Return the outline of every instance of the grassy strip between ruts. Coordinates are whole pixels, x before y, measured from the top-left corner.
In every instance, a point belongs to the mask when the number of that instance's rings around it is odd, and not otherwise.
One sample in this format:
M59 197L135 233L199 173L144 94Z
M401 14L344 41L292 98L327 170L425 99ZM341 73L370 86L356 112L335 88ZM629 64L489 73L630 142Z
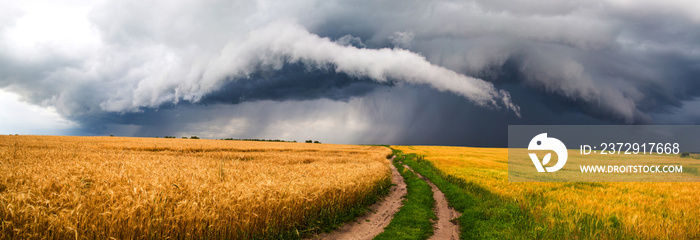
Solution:
M429 179L444 193L450 206L463 214L458 220L460 225L460 239L539 239L543 238L560 239L567 239L573 236L557 229L549 229L544 224L539 222L530 214L515 202L501 197L478 185L450 175L445 174L434 166L422 156L414 154L404 154L398 150L392 149L398 160L402 161L418 173ZM575 238L588 239L595 239L601 237L592 232L583 231ZM582 221L581 230L589 229L598 222L594 219L589 221ZM631 237L614 231L609 237L617 239L628 239Z
M431 188L427 183L405 167L397 160L399 156L392 162L406 182L407 188L407 194L403 205L400 209L394 216L392 220L382 233L373 239L426 239L433 234L433 222L430 220L438 220L433 210L435 202Z

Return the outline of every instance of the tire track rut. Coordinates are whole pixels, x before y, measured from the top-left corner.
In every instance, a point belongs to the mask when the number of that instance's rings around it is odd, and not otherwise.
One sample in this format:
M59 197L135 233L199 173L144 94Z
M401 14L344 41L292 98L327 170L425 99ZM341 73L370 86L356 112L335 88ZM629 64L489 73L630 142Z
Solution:
M408 169L414 173L429 184L432 190L436 205L434 210L438 219L434 225L434 234L428 239L443 240L449 239L452 240L459 240L459 226L454 219L458 218L461 214L453 208L449 206L445 196L439 189L439 188L428 179L416 172L408 166L404 164L404 167Z
M406 185L403 178L396 169L393 164L390 164L392 174L391 175L393 185L390 190L390 193L381 201L370 206L370 210L366 213L353 221L346 223L338 229L328 233L323 233L314 236L308 239L327 239L350 240L368 240L373 238L384 231L384 229L391 221L396 212L403 206L403 199L407 192ZM394 155L389 161L391 162L395 157Z

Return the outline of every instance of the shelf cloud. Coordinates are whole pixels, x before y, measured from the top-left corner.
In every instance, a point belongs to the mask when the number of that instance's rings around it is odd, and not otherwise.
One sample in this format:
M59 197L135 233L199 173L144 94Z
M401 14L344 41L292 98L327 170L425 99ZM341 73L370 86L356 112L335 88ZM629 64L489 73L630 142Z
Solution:
M97 3L38 1L0 2L0 90L18 95L23 102L55 110L61 118L76 123L75 134L106 134L152 136L184 134L215 138L287 138L294 141L309 138L342 143L395 143L503 146L507 124L695 124L700 122L694 109L700 92L700 6L691 1L644 1L632 3L612 0L573 2L547 1L409 1L187 1L105 1Z
M367 78L381 83L390 81L429 85L437 90L455 93L466 98L479 105L497 106L502 105L519 115L519 108L511 102L509 93L497 89L489 82L460 74L448 69L429 63L424 57L404 49L394 48L369 49L343 45L310 33L298 24L279 22L275 22L261 28L251 31L243 41L234 41L226 43L217 55L206 61L200 67L192 68L181 76L167 72L163 74L169 77L148 76L139 80L134 89L128 89L100 103L101 109L107 111L133 111L145 107L157 107L168 102L176 102L181 99L196 103L213 91L221 88L226 82L249 78L254 73L263 67L277 72L286 64L302 63L311 71L329 71L346 74L355 78Z

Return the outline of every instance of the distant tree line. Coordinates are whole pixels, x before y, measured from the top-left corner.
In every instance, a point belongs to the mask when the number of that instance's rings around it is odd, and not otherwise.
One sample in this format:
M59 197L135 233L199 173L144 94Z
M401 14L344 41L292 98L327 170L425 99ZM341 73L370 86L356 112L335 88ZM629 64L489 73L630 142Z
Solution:
M277 139L240 139L228 138L224 138L219 140L241 141L251 141L270 142L292 142L296 143L298 141L289 141ZM322 143L318 141L308 140L305 142L310 143ZM165 136L162 138L169 138L173 139L177 137L173 136ZM196 136L192 136L188 139L200 139L200 138ZM189 138L187 137L182 137L182 139L187 139Z
M229 138L225 138L220 140L225 140L242 141L254 141L271 142L297 142L295 141L288 141L277 139L239 139Z
M700 159L700 152L683 152L679 154L681 158L689 158Z
M191 136L189 139L200 139L199 137L195 136ZM164 136L164 138L171 138L173 139L177 137L173 136ZM182 137L182 139L187 139L189 138L187 137ZM157 136L156 138L158 138Z

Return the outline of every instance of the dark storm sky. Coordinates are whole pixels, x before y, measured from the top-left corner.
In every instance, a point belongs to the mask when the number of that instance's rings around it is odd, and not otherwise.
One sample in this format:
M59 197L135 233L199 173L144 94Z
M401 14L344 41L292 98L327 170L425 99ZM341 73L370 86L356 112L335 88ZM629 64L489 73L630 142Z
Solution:
M294 140L312 139L335 143L365 143L505 146L508 124L699 124L700 115L700 4L690 1L284 1L108 1L87 5L81 1L34 1L0 2L0 90L17 95L21 101L57 112L59 117L71 122L71 135L182 136L196 135L208 138L268 138ZM0 122L7 125L20 121L12 118L14 109L6 106Z

